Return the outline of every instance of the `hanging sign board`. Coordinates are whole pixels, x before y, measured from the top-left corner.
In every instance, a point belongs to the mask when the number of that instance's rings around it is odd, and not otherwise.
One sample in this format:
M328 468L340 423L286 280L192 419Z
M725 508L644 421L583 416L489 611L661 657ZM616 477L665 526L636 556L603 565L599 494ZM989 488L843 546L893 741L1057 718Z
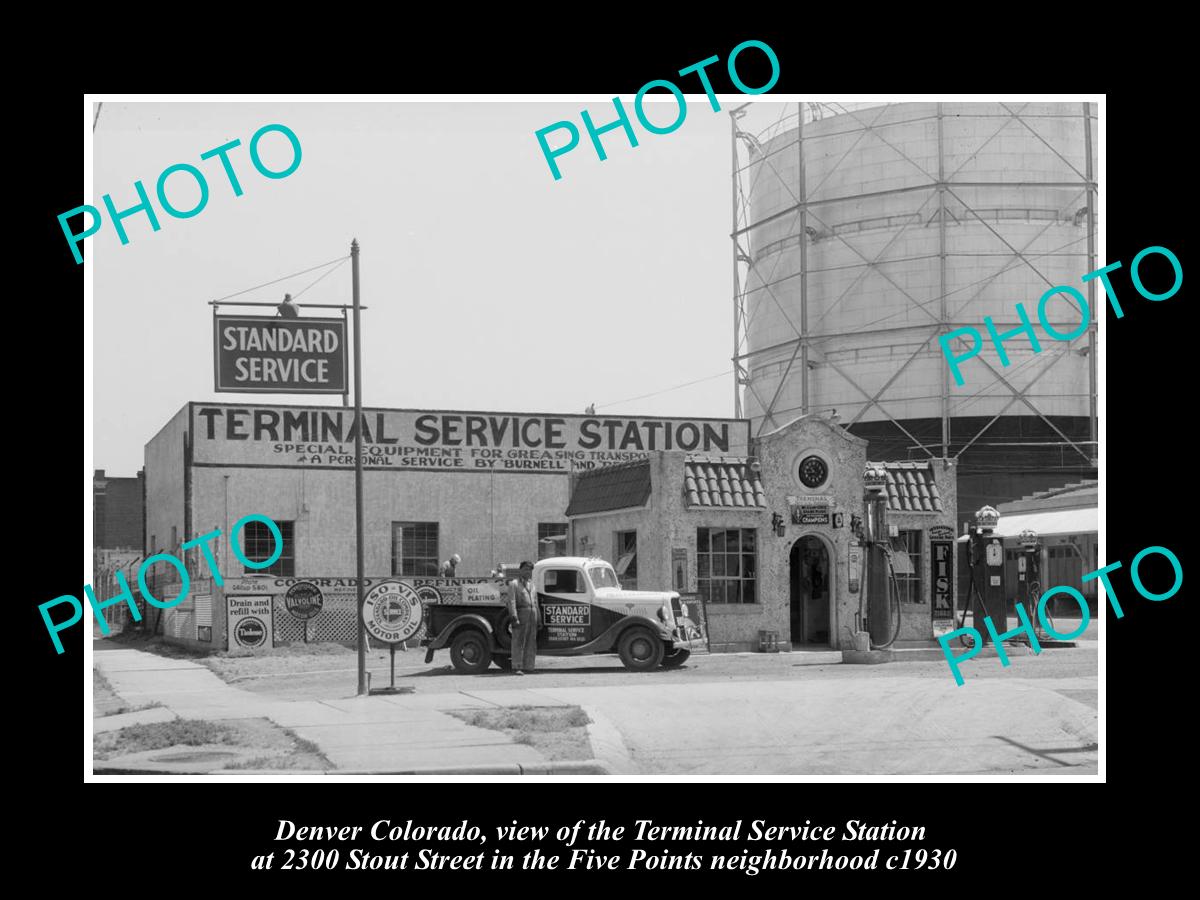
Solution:
M216 392L316 394L344 394L348 391L346 338L346 321L340 318L303 318L289 319L260 316L235 316L216 314L214 318L214 377Z

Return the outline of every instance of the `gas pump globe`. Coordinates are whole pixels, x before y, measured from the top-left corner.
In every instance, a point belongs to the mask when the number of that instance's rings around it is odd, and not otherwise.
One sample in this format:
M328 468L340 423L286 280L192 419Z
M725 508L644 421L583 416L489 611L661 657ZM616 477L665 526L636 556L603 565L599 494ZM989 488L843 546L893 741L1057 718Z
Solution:
M1036 548L1039 543L1039 537L1037 532L1032 529L1027 528L1022 531L1019 536L1019 540L1024 549L1028 552Z
M887 530L886 513L888 501L886 489L886 471L881 467L871 466L864 472L864 507L863 528L865 542L869 544L887 543Z
M995 529L999 522L1000 516L999 512L993 507L986 505L975 513L977 527L986 533L991 533Z

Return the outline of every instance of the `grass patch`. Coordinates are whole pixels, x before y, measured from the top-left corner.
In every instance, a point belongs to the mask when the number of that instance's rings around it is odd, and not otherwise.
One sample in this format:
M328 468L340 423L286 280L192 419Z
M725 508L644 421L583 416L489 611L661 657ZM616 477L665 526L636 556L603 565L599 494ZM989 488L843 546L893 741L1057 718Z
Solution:
M238 752L239 759L221 761L209 767L237 769L330 769L334 767L321 752L317 745L265 719L223 720L178 719L169 722L135 725L94 736L93 755L96 760L109 760L143 753L142 759L154 760L154 751L182 751L185 747Z
M215 649L200 650L169 643L161 636L126 629L122 634L112 636L109 640L131 648L174 659L185 659L203 664L228 684L266 676L304 675L310 673L351 672L356 669L356 648L333 642L294 643L273 647L269 653L256 654L252 651L240 648L230 651ZM368 660L383 668L388 664L388 651L373 645L367 654ZM423 651L419 648L411 648L411 659L423 659ZM410 657L402 651L397 657L402 660Z
M95 735L94 742L94 756L98 759L110 759L117 756L169 748L176 746L198 746L237 743L237 731L231 727L206 720L178 719L166 722L134 725Z
M93 716L97 717L120 714L129 711L129 707L125 703L112 688L111 685L99 670L93 668Z
M167 642L162 636L149 634L144 631L138 631L131 629L127 629L118 635L111 636L106 640L134 649L152 653L166 658L195 660L202 659L207 656L209 651L198 650Z
M475 709L446 711L451 715L472 726L503 732L515 742L531 746L551 760L588 760L593 756L586 728L591 721L583 709L577 706L541 707L520 706L500 709Z
M216 652L200 661L227 683L264 676L302 674L315 672L352 671L356 669L356 649L332 642L297 643L273 648L270 654L254 655L248 651ZM388 654L385 650L373 649L367 655L369 660L386 665Z
M98 669L93 668L93 717L97 718L154 708L162 706L158 701L136 706L130 705L117 694L105 677Z
M289 729L281 728L282 735L291 740L293 746L285 753L280 752L259 756L226 766L229 769L329 769L334 768L315 743L299 737Z

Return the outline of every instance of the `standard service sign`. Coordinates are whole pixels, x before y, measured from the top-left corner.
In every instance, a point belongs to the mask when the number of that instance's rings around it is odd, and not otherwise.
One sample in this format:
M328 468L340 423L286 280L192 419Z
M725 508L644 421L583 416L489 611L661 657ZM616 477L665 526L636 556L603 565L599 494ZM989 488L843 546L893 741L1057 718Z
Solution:
M344 319L326 318L303 318L289 319L258 316L232 316L217 314L214 318L214 349L215 391L224 392L341 394L347 391L346 323Z
M391 644L403 642L416 634L422 622L423 609L420 597L411 585L397 581L385 581L375 586L364 598L364 617L366 630L380 641Z

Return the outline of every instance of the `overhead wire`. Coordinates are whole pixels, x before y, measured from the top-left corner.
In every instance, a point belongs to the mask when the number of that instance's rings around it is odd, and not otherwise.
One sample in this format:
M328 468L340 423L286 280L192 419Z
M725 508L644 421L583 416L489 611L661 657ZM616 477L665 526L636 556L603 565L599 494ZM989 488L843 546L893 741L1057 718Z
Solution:
M306 287L293 296L293 300L297 299L322 280L338 270L344 264L349 261L350 257L345 256L335 265L312 282Z
M220 302L255 291L268 286L282 282L294 277L312 272L335 263L341 262L350 257L346 256L340 256L324 263L296 272L281 277L268 282L251 287L216 299L212 302Z
M731 369L723 372L712 375L639 396L627 398L620 400L595 405L595 409L607 408L619 404L648 398L671 392L686 387L723 377L735 371Z

